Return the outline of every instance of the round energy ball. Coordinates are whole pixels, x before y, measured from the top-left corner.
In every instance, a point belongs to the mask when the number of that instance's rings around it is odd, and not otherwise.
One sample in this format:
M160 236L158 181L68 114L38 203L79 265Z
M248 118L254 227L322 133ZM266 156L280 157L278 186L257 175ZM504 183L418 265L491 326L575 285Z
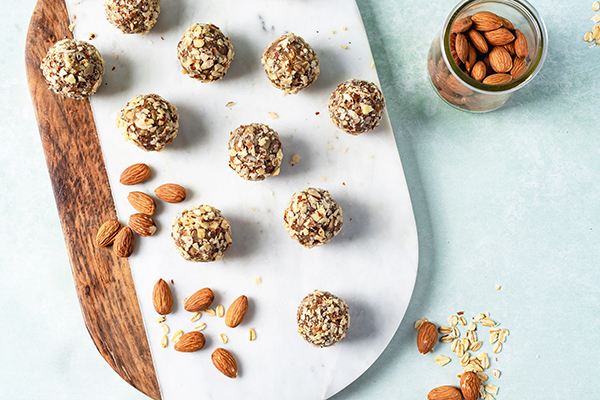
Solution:
M224 36L220 29L215 25L208 23L196 23L189 28L183 35L177 47L178 55L184 73L195 79L205 83L221 79L226 73L233 59L234 55L232 44L230 39Z
M44 76L50 88L55 92L67 97L79 100L83 100L94 94L100 85L104 71L104 61L96 48L92 45L88 43L72 39L63 39L52 46L42 61L41 68Z
M357 79L351 79L337 86L337 87L330 97L328 105L330 117L334 125L348 133L353 135L357 135L373 129L379 125L385 108L385 100L380 90L374 83Z
M308 188L294 194L287 204L284 214L284 224L289 235L305 247L310 248L328 243L338 234L341 229L343 224L342 209L327 190L316 188Z
M278 133L266 125L258 123L253 124L240 126L230 133L229 142L229 165L238 175L244 179L252 181L261 181L268 177L279 175L283 155L282 148Z
M299 305L297 312L297 323L298 331L304 340L316 347L330 347L344 338L349 327L350 317L346 303L340 298L328 292L324 291L315 290L304 298Z
M177 135L178 129L178 119L177 108L157 94L148 94L146 95L137 95L128 102L123 109L119 111L116 120L118 129L123 135L125 140L133 143L137 146L147 151L162 151L166 145L171 143Z
M273 86L290 94L295 94L315 82L320 72L319 60L313 48L300 37L288 32L268 45L261 58L266 75Z
M106 17L109 22L126 34L145 34L150 31L157 21L158 16L160 12L159 0L105 0L104 4Z
M229 222L221 214L220 210L208 205L202 205L197 208L193 207L189 209L184 210L180 216L174 218L171 235L174 241L175 246L182 257L189 261L204 262L217 261L222 259L232 242L230 226Z

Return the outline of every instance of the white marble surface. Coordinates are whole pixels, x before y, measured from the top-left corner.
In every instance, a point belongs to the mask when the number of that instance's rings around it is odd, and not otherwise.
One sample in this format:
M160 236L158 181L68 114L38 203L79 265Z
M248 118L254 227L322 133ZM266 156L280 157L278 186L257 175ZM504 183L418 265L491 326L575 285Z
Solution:
M189 190L186 202L174 205L160 202L154 218L159 228L153 238L137 238L136 252L129 258L162 393L165 399L233 397L243 392L251 398L271 398L281 395L309 399L330 397L353 381L376 360L396 332L410 300L417 270L417 235L410 200L388 115L377 129L360 136L346 135L329 121L327 102L336 85L352 77L378 82L366 34L354 0L286 2L278 1L194 1L165 2L157 24L147 36L125 36L102 18L102 2L72 0L67 2L76 38L86 40L94 32L93 42L107 62L102 88L90 99L119 217L124 224L134 210L125 198L131 189L151 193L160 183L177 182ZM229 305L238 296L245 293L250 299L249 317L236 329L226 328L223 320L205 316L207 345L196 354L182 354L159 345L162 332L149 295L157 279L173 280L176 306L166 323L172 331L190 331L195 325L181 305L183 298L208 285L216 292L215 304ZM209 204L219 208L232 224L233 244L222 261L208 264L189 263L177 254L169 234L172 218L186 207ZM154 92L176 105L180 116L180 135L161 153L147 153L124 141L115 126L115 114L132 96ZM345 224L341 232L330 244L308 250L289 238L282 223L283 210L292 193L310 186L327 188L343 208ZM230 131L240 124L264 122L279 132L285 153L280 175L262 182L245 182L228 167L227 143ZM225 79L205 85L182 74L175 48L184 31L195 22L214 22L232 41L236 55ZM320 58L321 74L315 84L298 94L285 96L269 84L259 60L269 42L292 31L312 45ZM295 313L300 300L313 289L329 290L350 304L351 326L345 340L330 349L314 349L296 333ZM230 382L213 367L209 355L220 345L232 351L241 367L238 379ZM124 167L142 161L152 166L152 178L138 187L123 186L117 181ZM254 326L258 339L251 343L247 340L247 329ZM221 345L218 334L227 333L230 343ZM296 153L302 158L292 167L290 160ZM278 119L269 118L269 111L278 114ZM263 279L259 286L253 282L256 277Z

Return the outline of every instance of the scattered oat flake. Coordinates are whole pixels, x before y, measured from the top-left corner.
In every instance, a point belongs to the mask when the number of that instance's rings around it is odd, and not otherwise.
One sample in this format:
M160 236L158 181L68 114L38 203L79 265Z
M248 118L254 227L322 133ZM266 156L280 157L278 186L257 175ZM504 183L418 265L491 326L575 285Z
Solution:
M258 285L260 285L262 283L262 279L260 277L256 277L255 279L254 277L254 283Z
M414 323L414 329L418 331L422 325L423 323L429 321L425 318L422 318L418 320Z
M594 11L595 12L600 10L600 3L599 1L595 1L592 6L592 11Z
M114 57L114 59L118 59L118 54L115 54Z
M334 148L331 146L327 146L328 149L331 150Z
M162 348L166 348L168 344L168 339L167 335L162 335L160 343Z
M229 102L224 106L228 107L231 107L236 104L235 102L231 101Z
M465 326L467 325L467 322L465 318L463 317L465 316L461 316L460 315L459 320L460 325Z
M335 30L332 30L331 33L334 34L335 34Z
M447 326L441 326L438 328L438 332L441 334L447 334L451 332L452 332L452 328Z
M214 316L216 315L216 311L214 310L215 309L209 308L203 311L206 315L210 316Z
M327 182L327 177L324 176L320 178L320 180L325 182L326 180Z
M228 337L223 333L222 332L219 336L220 341L224 344L228 343Z
M223 317L224 315L224 306L222 305L218 305L216 308L216 313L219 318Z
M490 344L494 344L498 341L499 335L499 333L497 332L492 332L494 333L490 333L489 342Z
M290 164L292 164L292 165L298 162L299 162L300 158L301 157L297 154L295 154L292 158Z
M501 286L500 285L496 285L495 288L496 290L500 290L501 288Z
M161 324L161 328L165 334L168 334L170 331L169 326L165 324Z
M190 319L191 322L195 322L199 320L200 319L202 315L201 312L195 312Z
M183 334L183 331L181 330L177 330L173 335L171 339L171 341L175 343L180 339Z
M484 373L480 371L476 373L479 378L481 382L484 382L488 380L488 378L487 374Z
M496 378L499 378L500 376L500 371L496 369L493 369L492 372L492 376Z
M485 400L495 400L495 399L490 393L486 393L484 399Z
M448 324L452 327L456 326L458 322L458 317L455 315L450 315L452 316L448 317Z
M154 44L154 42L150 40L147 42L150 44Z
M496 354L500 353L502 349L502 344L501 342L497 342L494 346L493 348L493 352Z
M484 388L487 393L490 393L494 395L497 395L499 389L497 386L490 384L487 385L486 384Z
M599 23L600 21L600 14L597 14L592 17L591 16L591 20L595 23Z
M206 323L203 322L197 325L193 328L196 331L201 331L205 329L206 327Z
M348 46L343 45L339 45L340 47L346 50L347 48L348 50Z
M253 341L256 340L256 334L255 329L251 328L248 331L248 337L249 341Z
M471 351L476 351L480 349L482 347L483 343L481 341L477 341L471 344L470 348Z
M345 31L347 31L347 27L346 28L345 26L341 28Z
M488 327L492 327L496 326L496 324L491 318L487 317L486 317L482 319L481 322L482 325Z
M375 68L375 64L373 60L370 65L370 68L373 69Z
M273 112L269 112L268 115L271 119L277 119L278 117L278 115L277 114Z
M75 24L73 23L71 23L68 28L70 32L73 32L75 27Z
M439 366L443 366L449 363L452 360L448 357L443 355L439 355L435 357L435 363Z
M343 149L342 147L342 152L345 153L349 150L345 147Z
M454 338L453 338L449 335L444 335L438 340L442 343L450 343L452 342Z

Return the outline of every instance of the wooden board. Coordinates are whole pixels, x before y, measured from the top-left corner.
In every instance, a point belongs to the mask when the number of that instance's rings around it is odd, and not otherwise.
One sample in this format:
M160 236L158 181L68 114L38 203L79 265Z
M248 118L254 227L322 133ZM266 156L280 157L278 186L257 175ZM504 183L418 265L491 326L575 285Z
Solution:
M40 64L48 49L58 40L72 37L67 9L63 0L39 0L33 13L26 40L26 67L29 87L70 260L76 288L85 324L99 352L117 373L133 386L154 399L160 399L160 392L128 261L115 256L110 248L97 248L94 243L96 230L105 220L116 217L115 207L89 101L67 99L48 90L40 68Z

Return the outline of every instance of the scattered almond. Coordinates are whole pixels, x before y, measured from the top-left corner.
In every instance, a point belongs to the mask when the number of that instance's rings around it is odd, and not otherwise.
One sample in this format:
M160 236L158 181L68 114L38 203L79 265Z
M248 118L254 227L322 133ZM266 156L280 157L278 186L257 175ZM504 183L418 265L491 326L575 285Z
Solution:
M114 249L115 253L118 257L127 258L133 253L135 245L135 241L132 230L128 227L123 227L118 233L115 239L114 244Z
M453 386L440 386L430 391L426 398L429 400L461 400L462 396L461 391L457 388Z
M460 389L465 400L477 400L479 397L479 391L481 384L479 378L476 373L470 371L462 373L460 380Z
M139 212L150 216L154 214L156 210L156 205L153 199L148 195L142 192L134 191L135 192L130 192L127 198L131 205Z
M181 186L177 184L170 183L164 184L155 189L155 193L158 198L166 202L171 203L180 203L186 199L186 190Z
M203 348L205 343L205 337L201 332L197 331L191 331L182 335L179 339L175 344L174 347L175 350L181 352L194 352L199 350Z
M202 311L208 308L212 303L214 299L214 295L213 291L209 288L204 288L199 290L189 297L185 303L184 307L185 311L194 312Z
M216 368L222 373L226 376L230 378L236 378L238 373L238 367L235 359L231 353L227 350L222 348L217 348L212 354L212 361Z
M154 286L153 293L153 304L155 309L157 313L163 315L163 316L171 313L173 304L172 294L167 282L162 279L159 279Z
M143 213L137 213L131 215L129 219L129 227L136 233L141 236L146 236L144 237L152 236L156 232L157 228L153 220L150 216Z
M122 173L120 177L120 183L124 185L135 185L143 182L150 177L151 173L150 169L147 164L139 163L138 164L134 164L126 168Z
M119 231L122 229L122 225L116 220L112 219L103 223L99 229L96 236L96 242L97 246L101 247L105 247L113 244Z
M228 309L225 318L225 322L226 326L233 328L237 327L244 319L246 315L248 308L248 299L244 294L235 300ZM437 330L436 333L437 336Z
M417 336L417 346L420 353L423 354L429 353L434 347L437 342L438 337L438 333L436 325L428 321L423 323L419 329Z

